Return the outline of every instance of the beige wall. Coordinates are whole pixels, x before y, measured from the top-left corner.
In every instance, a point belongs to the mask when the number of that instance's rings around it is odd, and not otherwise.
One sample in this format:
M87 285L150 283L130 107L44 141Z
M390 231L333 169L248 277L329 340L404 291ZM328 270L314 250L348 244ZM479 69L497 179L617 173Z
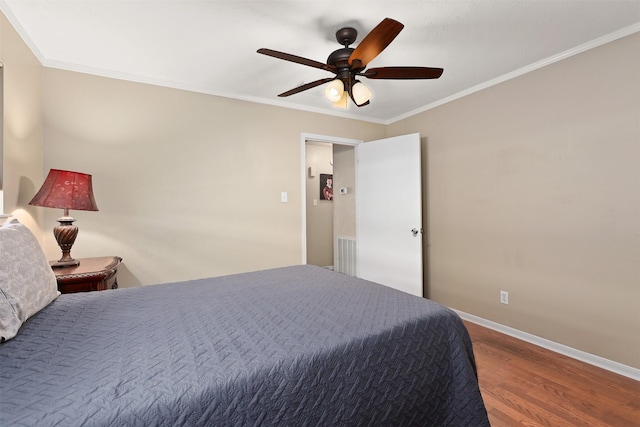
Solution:
M334 191L333 240L334 247L338 248L338 238L356 238L355 191L355 147L351 145L346 145L334 144L333 149L334 171ZM338 261L339 257L339 250L335 250L333 254L334 258L333 263L335 270L351 274L355 274L355 268L349 270L346 265L341 268ZM347 194L340 194L340 188L347 188Z
M339 237L356 237L355 213L355 146L335 144L333 147L334 171L334 208L335 212L340 214L334 215L334 236ZM340 188L347 188L347 194L340 194Z
M430 258L430 294L433 299L453 308L640 369L640 54L640 34L635 34L388 126L388 136L417 132L426 137L428 198L426 202ZM499 304L499 290L510 292L510 305Z
M30 228L38 236L42 235L39 224L42 214L40 209L27 205L43 181L43 158L42 91L42 66L8 21L4 15L0 13L0 61L4 65L3 76L3 150L0 156L3 160L3 186L4 212L11 214Z
M305 174L306 180L306 225L307 263L324 267L333 265L333 201L320 199L320 174L333 174L333 152L331 144L318 142L307 142L305 150L307 173ZM313 167L314 177L309 176L308 167Z
M100 212L72 212L81 231L72 252L75 257L118 255L124 257L121 285L131 286L189 279L302 263L302 157L300 142L302 133L329 135L362 140L377 139L385 134L385 126L142 84L53 69L44 70L45 168L66 168L93 174L95 195ZM45 240L45 249L52 257L58 251L52 236ZM58 212L45 211L45 223L55 223ZM288 203L280 203L281 191L288 192Z

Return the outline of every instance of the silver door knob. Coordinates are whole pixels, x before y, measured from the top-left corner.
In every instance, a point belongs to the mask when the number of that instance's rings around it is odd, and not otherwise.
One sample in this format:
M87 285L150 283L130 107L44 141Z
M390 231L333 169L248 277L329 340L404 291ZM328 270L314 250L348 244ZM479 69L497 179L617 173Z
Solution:
M411 232L414 237L418 235L420 232L421 231L415 228L414 227L411 231Z

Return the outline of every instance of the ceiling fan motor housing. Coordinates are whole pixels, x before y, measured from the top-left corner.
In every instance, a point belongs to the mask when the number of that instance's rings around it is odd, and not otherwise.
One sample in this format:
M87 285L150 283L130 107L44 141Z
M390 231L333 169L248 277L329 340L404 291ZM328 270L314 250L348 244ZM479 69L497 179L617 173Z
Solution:
M334 66L337 78L343 81L346 90L349 90L353 76L353 71L350 66L348 61L354 49L352 48L346 47L337 50L331 53L327 60L327 64Z
M327 64L334 66L338 69L345 68L349 68L349 63L348 61L354 49L353 48L345 47L332 52L329 56L327 60Z

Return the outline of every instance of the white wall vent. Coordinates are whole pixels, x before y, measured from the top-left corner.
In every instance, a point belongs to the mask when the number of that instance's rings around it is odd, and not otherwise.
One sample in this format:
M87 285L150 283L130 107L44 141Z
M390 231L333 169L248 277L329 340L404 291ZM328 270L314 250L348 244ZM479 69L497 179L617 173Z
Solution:
M337 261L335 271L352 276L356 276L356 242L355 238L349 237L337 237Z

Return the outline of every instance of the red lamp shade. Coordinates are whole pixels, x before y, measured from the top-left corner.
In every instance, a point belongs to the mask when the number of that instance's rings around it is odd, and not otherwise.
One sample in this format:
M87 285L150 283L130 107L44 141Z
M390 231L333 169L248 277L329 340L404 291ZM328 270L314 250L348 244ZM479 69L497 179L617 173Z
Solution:
M78 266L79 262L71 257L70 252L78 233L78 227L73 225L74 219L69 214L70 209L77 210L98 211L92 188L92 175L55 169L51 169L44 183L38 192L29 203L30 205L64 209L64 216L58 219L60 224L54 228L54 235L62 251L62 258L51 265L55 268Z
M92 176L88 174L55 169L51 169L44 183L38 192L29 203L30 205L54 208L58 208L74 210L98 211L97 205L94 198L92 186Z

